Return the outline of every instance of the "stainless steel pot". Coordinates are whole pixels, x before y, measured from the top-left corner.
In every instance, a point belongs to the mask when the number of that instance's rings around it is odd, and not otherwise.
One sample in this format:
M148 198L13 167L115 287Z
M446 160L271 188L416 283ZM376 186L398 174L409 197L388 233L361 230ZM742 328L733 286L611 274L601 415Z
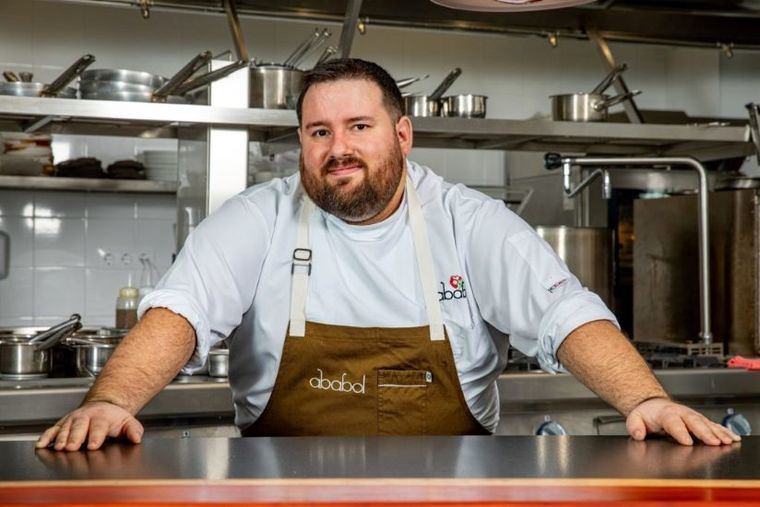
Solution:
M296 68L275 64L263 64L250 67L249 107L253 108L276 109L295 109L303 80L304 72Z
M552 104L552 120L557 121L588 122L599 121L606 121L608 114L608 108L627 100L641 93L641 91L637 90L628 93L611 97L609 95L592 93L586 93L564 94L551 96Z
M67 320L40 333L26 334L7 334L0 336L0 378L12 380L41 377L46 377L50 370L50 349L61 340L81 327L80 316L75 313Z
M602 228L586 228L559 226L537 226L536 231L554 250L557 254L567 265L572 273L577 276L581 283L590 290L600 296L608 306L612 306L613 300L613 259L614 237L612 229Z
M404 102L406 115L416 117L428 117L439 116L441 107L441 99L444 94L461 74L461 68L455 68L450 72L430 95L409 95L404 97Z
M89 339L74 338L67 341L75 351L75 362L77 375L81 377L95 377L100 373L118 345L118 343L111 343Z
M70 98L76 98L76 88L66 86L86 70L85 69L95 61L94 56L89 54L81 57L61 73L54 81L49 84L34 82L16 81L18 82L0 82L0 95L6 95L35 97L40 96Z
M486 114L486 108L487 96L470 94L462 94L445 97L441 99L442 106L441 115L445 117L478 118L485 118Z
M212 377L228 377L229 367L229 349L213 349L209 351L208 360L208 374Z

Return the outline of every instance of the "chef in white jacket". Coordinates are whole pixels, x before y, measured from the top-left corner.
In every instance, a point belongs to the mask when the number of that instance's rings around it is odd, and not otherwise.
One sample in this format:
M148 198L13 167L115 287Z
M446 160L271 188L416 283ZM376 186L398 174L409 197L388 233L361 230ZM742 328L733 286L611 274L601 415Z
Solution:
M689 408L671 401L637 352L619 330L614 316L596 295L584 289L559 258L529 226L498 201L463 186L447 183L435 172L406 158L412 147L413 130L394 80L380 66L356 58L325 62L306 74L297 109L302 152L299 174L257 185L230 199L191 234L173 266L140 306L141 320L115 352L80 407L64 417L42 435L37 444L61 450L97 449L108 435L139 442L144 429L133 416L181 370L189 373L203 365L210 347L229 336L230 378L238 427L245 436L270 435L486 434L494 432L499 419L499 400L495 382L506 363L507 341L551 372L569 371L626 417L629 434L640 441L649 433L666 433L682 444L691 445L695 437L709 445L729 444L739 437Z

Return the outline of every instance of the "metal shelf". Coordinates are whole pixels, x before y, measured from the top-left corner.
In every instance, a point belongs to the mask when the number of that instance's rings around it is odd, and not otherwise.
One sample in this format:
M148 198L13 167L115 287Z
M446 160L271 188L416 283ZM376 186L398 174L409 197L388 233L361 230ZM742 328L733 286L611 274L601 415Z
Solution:
M147 193L161 193L172 194L177 192L177 183L168 181L144 180L124 180L101 178L71 178L36 176L16 176L0 175L0 189L50 190L74 191L112 192Z
M752 154L748 126L726 126L710 124L685 125L557 122L544 119L529 120L440 118L414 118L415 146L430 147L532 151L556 151L592 154L659 155L667 156L686 155L705 160L743 156ZM0 96L0 130L34 130L42 132L160 137L175 137L178 126L211 126L250 129L252 140L292 146L297 144L295 130L297 119L294 111L213 107L209 106Z
M753 153L747 126L685 125L556 122L544 119L532 120L435 118L415 118L414 123L415 145L433 147L510 150L515 151L552 151L597 154L656 155L670 156L681 155L693 156L703 160L744 156Z

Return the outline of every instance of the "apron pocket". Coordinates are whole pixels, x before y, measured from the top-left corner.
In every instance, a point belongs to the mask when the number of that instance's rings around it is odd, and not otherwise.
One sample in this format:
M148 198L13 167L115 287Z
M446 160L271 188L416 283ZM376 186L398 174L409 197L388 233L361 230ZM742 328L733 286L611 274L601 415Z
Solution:
M425 423L428 401L427 397L428 385L432 380L431 374L424 370L396 370L380 369L378 373L378 435L422 435L426 433Z

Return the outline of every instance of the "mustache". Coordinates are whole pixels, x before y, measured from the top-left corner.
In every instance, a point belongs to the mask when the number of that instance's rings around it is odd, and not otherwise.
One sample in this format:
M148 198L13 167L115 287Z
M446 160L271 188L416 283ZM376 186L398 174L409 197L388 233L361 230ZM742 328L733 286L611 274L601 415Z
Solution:
M345 167L357 165L363 169L367 169L368 167L367 163L360 158L352 155L339 158L330 158L321 168L322 175L334 170Z

